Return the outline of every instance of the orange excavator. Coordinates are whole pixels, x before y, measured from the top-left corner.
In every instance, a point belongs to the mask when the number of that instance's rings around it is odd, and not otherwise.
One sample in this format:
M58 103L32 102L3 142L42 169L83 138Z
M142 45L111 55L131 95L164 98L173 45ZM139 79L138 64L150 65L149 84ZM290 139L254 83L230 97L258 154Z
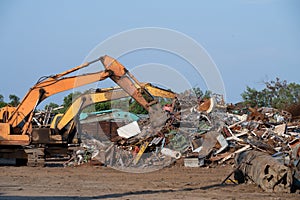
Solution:
M157 101L155 101L151 94L147 94L150 98L146 100L136 85L141 85L137 79L120 63L116 60L108 56L103 56L93 61L88 62L61 73L41 79L30 89L21 102L16 108L8 107L2 108L0 111L0 158L22 158L19 160L30 160L39 165L39 158L43 157L44 151L42 144L48 140L43 133L43 131L39 131L35 135L32 126L32 121L36 107L44 100L48 97L64 91L109 78L119 85L121 88L147 110L149 114L151 123L153 127L158 127L164 124L168 120L168 115L161 108ZM105 70L97 72L67 77L65 76L98 61L101 61L105 68Z

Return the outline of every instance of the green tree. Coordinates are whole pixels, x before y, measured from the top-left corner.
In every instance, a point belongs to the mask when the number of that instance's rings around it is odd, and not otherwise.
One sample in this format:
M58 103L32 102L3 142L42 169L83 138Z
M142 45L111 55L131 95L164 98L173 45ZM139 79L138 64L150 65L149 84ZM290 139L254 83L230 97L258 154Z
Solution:
M196 87L192 88L192 89L195 95L198 99L206 99L211 97L212 92L208 90L205 91L205 94L199 87Z
M114 109L112 108L127 110L125 109L129 107L125 105L128 104L128 101L120 100L112 100L114 101L99 102L91 105L85 108L84 108L83 112L89 112L100 111Z
M195 94L197 98L201 98L203 95L203 91L198 87L194 87L193 89L192 87L194 94Z
M8 104L4 102L4 98L3 95L0 94L0 108L1 108L7 105Z
M129 106L129 112L136 114L146 114L149 112L143 108L140 104L135 101L133 101Z
M17 96L13 94L10 94L9 97L10 101L9 104L15 107L20 103L20 98Z
M271 107L279 109L283 109L294 104L295 104L299 103L300 95L300 85L295 83L287 83L287 81L286 80L282 81L278 78L277 77L275 81L265 82L265 88L260 91L257 90L253 88L247 87L246 89L241 95L244 101L244 104L249 106L256 107L254 106L261 107Z
M77 91L76 92L68 94L68 95L64 97L62 106L64 107L60 110L61 113L65 113L68 108L76 98L82 94L81 92Z
M49 104L45 105L44 109L47 110L48 108L52 108L52 109L60 107L59 106L59 105L55 103L51 102ZM60 112L61 108L60 110L55 110L51 112L55 114L61 113L61 110Z
M269 103L270 105L269 95L267 90L265 89L261 91L257 91L255 88L251 88L247 86L246 89L241 95L244 101L244 104L248 106L254 107L256 106L261 107L270 106Z
M108 102L100 102L95 104L95 111L99 111L112 109L111 108L111 102L107 101Z

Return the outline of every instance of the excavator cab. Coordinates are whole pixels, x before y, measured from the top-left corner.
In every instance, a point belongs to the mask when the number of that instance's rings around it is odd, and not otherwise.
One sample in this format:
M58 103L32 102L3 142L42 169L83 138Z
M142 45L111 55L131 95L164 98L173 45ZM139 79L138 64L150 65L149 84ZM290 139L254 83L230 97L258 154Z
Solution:
M0 111L0 122L3 123L7 122L7 121L12 114L14 111L15 113L16 108L9 105L6 106L1 108Z

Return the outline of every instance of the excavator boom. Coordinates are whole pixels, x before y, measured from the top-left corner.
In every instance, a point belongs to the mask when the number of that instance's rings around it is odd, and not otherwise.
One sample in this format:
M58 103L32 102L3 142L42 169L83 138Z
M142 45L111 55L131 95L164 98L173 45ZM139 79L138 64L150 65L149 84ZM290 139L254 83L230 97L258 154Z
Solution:
M48 97L58 93L88 84L106 79L113 73L119 74L120 75L125 74L127 70L122 66L113 66L113 69L109 68L109 67L105 69L107 70L75 76L67 77L63 77L66 75L73 72L88 66L89 65L98 61L102 59L100 58L93 61L84 64L67 71L61 73L50 77L46 79L39 82L31 88L16 109L9 118L7 122L9 124L13 127L20 127L14 130L19 130L23 135L27 133L30 126L31 120L33 116L33 113L37 105L42 101Z
M81 95L77 98L75 100L62 116L59 121L56 125L57 130L60 131L68 125L82 109L86 108L86 107L95 103L104 102L123 98L128 97L130 97L130 95L119 87L116 87L112 88L108 88L100 89L99 92L89 93ZM147 91L152 95L158 97L174 99L176 97L176 93L172 92L173 91L163 89L152 85L153 84L147 83L143 83L139 85L134 85L139 89L137 90L142 90Z

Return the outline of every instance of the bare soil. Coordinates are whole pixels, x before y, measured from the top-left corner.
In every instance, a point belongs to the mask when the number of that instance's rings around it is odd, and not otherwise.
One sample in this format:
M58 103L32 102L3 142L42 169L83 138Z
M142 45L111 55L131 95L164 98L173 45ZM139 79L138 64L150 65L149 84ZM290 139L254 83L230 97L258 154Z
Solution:
M214 168L188 168L177 164L157 171L146 173L129 173L123 172L107 167L96 165L83 165L75 167L22 167L4 166L0 167L0 199L101 199L287 199L291 200L296 199L300 199L300 194L295 193L289 194L285 194L267 193L261 190L257 185L249 183L236 185L232 183L220 184L227 176L232 171L232 167L228 165Z

